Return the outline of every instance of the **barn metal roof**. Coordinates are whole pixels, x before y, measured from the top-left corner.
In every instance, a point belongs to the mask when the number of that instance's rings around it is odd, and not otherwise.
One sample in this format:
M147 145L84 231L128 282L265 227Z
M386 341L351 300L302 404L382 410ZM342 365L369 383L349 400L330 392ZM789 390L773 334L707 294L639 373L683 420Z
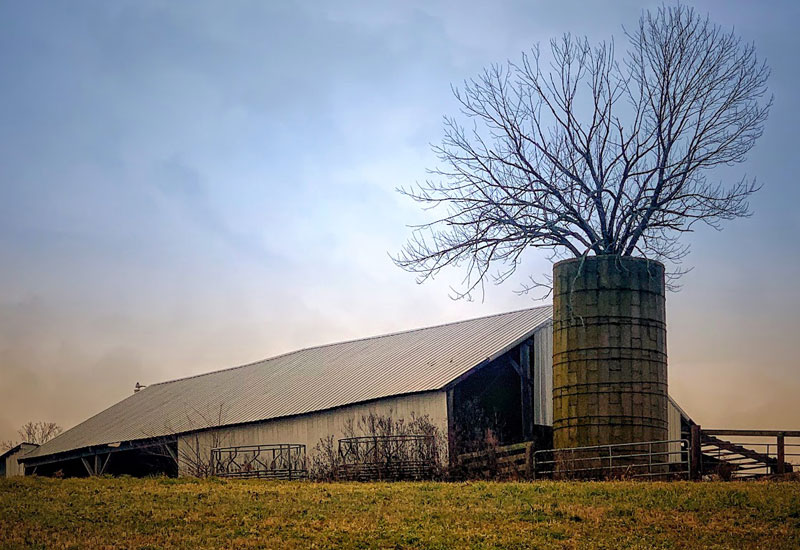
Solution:
M258 421L313 412L386 397L441 389L487 359L491 360L518 344L550 321L552 314L551 305L437 326L304 349L242 366L151 385L61 434L28 454L25 458L41 457L92 446L170 435L212 427Z
M28 452L33 449L39 446L38 444L25 442L22 442L8 449L0 455L0 461L4 460L6 457L15 453L21 449L23 450L23 455L26 451ZM26 450L25 447L30 447Z

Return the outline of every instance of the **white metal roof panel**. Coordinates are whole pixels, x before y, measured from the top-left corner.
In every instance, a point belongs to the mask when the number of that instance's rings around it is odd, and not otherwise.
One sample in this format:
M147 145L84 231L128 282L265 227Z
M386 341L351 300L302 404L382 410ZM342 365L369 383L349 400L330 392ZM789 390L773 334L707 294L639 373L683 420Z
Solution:
M385 397L440 389L489 358L494 358L528 337L552 318L552 307L545 306L432 327L304 349L242 366L151 385L54 438L25 457L39 457L91 446L169 435L217 426L252 422L312 412Z

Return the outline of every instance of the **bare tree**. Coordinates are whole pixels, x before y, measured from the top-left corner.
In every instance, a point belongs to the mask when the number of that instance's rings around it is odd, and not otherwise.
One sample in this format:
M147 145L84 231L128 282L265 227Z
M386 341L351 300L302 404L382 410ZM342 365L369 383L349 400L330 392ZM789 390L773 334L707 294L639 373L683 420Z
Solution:
M59 435L64 429L56 423L52 422L38 421L37 422L29 421L16 431L20 439L18 442L13 440L5 440L0 442L0 452L3 452L14 447L19 443L31 443L40 445Z
M185 412L186 424L177 435L177 441L171 436L161 436L148 432L142 434L153 443L143 449L145 453L153 457L171 459L181 475L203 478L215 475L215 464L211 453L212 449L223 447L228 444L229 432L223 429L226 425L226 414L230 407L224 403L214 407L208 406L203 410L193 407ZM165 423L164 432L175 433L176 431L170 423Z
M30 421L23 425L17 432L22 442L33 443L39 445L43 444L53 438L60 434L64 430L57 423L41 421L35 422Z
M205 414L196 409L192 410L200 419L202 425L211 427L200 432L196 432L180 436L183 444L179 443L177 457L179 467L182 467L186 475L204 478L214 475L214 463L211 454L211 449L222 447L227 444L227 433L221 429L225 424L225 414L229 407L220 404L218 409L210 414ZM191 421L192 417L187 414L187 418Z
M757 58L754 47L684 5L644 12L636 28L624 31L629 46L623 60L617 59L613 42L591 46L587 39L568 35L550 42L551 63L545 66L537 46L519 62L492 66L454 92L468 129L455 117L445 117L443 142L433 148L442 165L430 172L434 178L402 192L429 208L442 207L447 211L432 222L418 227L394 261L398 266L419 274L420 283L450 264L467 268L462 297L484 283L492 266L500 267L494 279L499 284L514 272L524 251L530 247L549 250L551 258L592 255L634 255L673 262L674 269L689 249L678 240L699 221L719 229L721 221L750 215L748 197L759 188L755 179L744 176L728 184L711 180L709 170L742 162L761 134L772 100L767 94L768 66Z
M395 416L391 409L385 414L370 412L358 418L350 417L344 423L342 434L345 440L365 438L375 440L368 443L369 451L365 456L359 453L349 454L350 475L362 473L361 468L368 467L369 473L365 478L399 478L405 475L413 475L406 471L391 468L401 462L422 464L421 470L427 470L427 474L433 477L440 477L444 475L443 455L442 450L446 448L446 437L427 415L418 416L412 411L408 419ZM310 478L319 481L330 481L349 478L348 474L342 471L342 467L348 465L348 461L341 452L340 441L332 434L320 439L311 452L309 474ZM390 439L404 436L424 436L426 441L399 441ZM350 451L358 448L357 444L350 447Z

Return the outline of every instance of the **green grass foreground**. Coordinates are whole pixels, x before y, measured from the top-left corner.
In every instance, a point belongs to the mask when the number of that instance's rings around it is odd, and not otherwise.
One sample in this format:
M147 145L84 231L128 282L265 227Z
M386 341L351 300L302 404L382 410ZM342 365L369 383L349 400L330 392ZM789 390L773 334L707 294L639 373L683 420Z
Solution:
M800 482L721 483L557 482L521 483L334 483L239 481L180 479L78 479L64 480L21 478L0 481L0 545L3 549L132 548L142 549L291 548L741 548L800 549Z

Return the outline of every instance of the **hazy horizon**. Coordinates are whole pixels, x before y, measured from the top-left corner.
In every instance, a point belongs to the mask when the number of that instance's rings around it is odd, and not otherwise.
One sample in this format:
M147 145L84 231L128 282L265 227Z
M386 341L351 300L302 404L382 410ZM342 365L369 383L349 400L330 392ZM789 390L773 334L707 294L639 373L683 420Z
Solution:
M489 64L517 58L522 51L568 31L597 41L615 37L619 55L624 51L621 28L635 24L642 10L659 2L512 2L300 3L126 2L10 3L0 6L0 325L0 441L17 438L16 429L29 419L55 421L67 429L131 394L135 383L148 384L252 362L299 348L471 318L550 303L515 294L524 279L550 270L545 254L530 251L516 277L473 301L451 301L448 288L458 285L464 273L451 269L422 286L390 261L409 235L407 225L427 218L417 205L394 190L422 179L435 163L429 144L441 139L441 117L458 109L449 89ZM686 237L692 248L682 290L667 297L670 394L699 424L718 428L800 429L800 373L793 344L800 331L799 187L792 166L800 117L797 20L800 4L699 1L686 2L754 44L773 70L769 85L776 99L763 135L745 162L731 173L755 175L765 187L752 198L753 217L726 223L720 233L704 226Z

